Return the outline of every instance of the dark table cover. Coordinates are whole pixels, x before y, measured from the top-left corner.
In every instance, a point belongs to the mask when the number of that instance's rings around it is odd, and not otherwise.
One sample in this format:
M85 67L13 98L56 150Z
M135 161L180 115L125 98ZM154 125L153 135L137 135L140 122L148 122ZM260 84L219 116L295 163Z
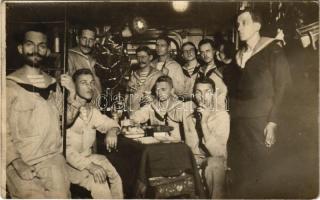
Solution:
M125 198L144 198L148 182L148 177L157 177L162 176L166 177L171 176L179 176L183 171L194 176L196 195L200 198L205 198L203 187L192 152L186 144L182 143L169 143L147 144L142 144L121 135L119 134L117 151L107 152L103 140L103 136L98 137L98 153L104 154L114 166L117 170L122 179L125 194Z

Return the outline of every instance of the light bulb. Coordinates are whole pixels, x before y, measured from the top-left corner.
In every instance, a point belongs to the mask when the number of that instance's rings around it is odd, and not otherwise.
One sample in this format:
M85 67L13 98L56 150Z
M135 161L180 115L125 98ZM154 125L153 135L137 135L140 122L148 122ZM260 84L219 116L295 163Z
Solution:
M137 22L137 27L140 29L144 28L144 23L140 21Z
M175 11L179 12L183 12L187 10L189 6L189 1L172 1L172 4Z
M132 33L127 23L125 27L122 31L122 37L127 38L132 36Z
M147 24L144 18L142 17L135 17L133 20L133 27L136 32L141 34L142 33L146 31L147 29Z

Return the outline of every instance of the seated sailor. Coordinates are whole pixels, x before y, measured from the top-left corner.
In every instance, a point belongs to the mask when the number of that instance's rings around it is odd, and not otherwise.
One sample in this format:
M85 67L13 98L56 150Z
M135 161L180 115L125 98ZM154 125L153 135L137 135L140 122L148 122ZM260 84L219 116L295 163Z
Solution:
M90 104L91 99L94 93L94 77L90 69L80 69L75 72L73 76L77 92L76 99L82 106L80 109L80 114L73 124L67 131L67 147L66 151L67 155L68 171L70 177L70 181L74 184L78 184L90 191L93 198L102 198L107 199L114 198L118 199L123 198L122 180L116 170L105 156L92 153L92 148L96 138L96 130L102 133L106 134L105 141L107 150L111 150L112 148L116 148L117 142L117 136L120 131L118 124L115 121L100 113L98 109Z

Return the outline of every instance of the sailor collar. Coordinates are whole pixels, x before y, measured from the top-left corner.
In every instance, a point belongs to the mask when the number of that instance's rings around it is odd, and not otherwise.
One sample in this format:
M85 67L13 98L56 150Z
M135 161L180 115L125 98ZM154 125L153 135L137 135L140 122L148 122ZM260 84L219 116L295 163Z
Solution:
M258 41L254 48L253 47L252 52L248 60L256 54L263 50L266 47L276 39L272 38L266 37L261 37ZM246 51L247 50L246 48L242 48L241 51L240 49L236 55L236 61L239 66L241 66L241 62L243 55Z
M46 100L47 100L51 92L51 91L55 92L57 87L57 83L55 79L51 77L44 73L45 85L46 83L45 87L39 87L32 84L34 83L27 82L22 79L19 76L19 74L12 74L8 76L7 75L7 79L12 81L14 82L27 91L30 92L39 94L40 96Z
M180 100L175 100L171 101L172 103L169 108L165 110L165 111L160 108L159 103L158 101L154 100L150 105L153 110L162 117L164 117L166 113L171 114L173 110L174 111L176 111L174 110L180 106L181 109L183 109L182 106L183 106L183 102L179 101Z

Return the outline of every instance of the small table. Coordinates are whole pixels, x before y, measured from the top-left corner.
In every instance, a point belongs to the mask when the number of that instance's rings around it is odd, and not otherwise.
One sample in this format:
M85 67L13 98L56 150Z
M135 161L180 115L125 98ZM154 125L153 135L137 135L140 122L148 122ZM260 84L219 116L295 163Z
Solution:
M146 144L142 144L132 139L127 138L119 134L118 139L117 151L107 152L104 144L103 143L104 139L98 138L104 136L98 136L97 140L98 141L98 153L105 155L117 170L122 179L125 194L125 198L146 198L146 189L148 185L148 178L152 177L167 176L175 176L181 174L183 171L193 175L195 184L195 195L200 198L205 198L203 188L194 157L189 147L183 143L168 143Z

